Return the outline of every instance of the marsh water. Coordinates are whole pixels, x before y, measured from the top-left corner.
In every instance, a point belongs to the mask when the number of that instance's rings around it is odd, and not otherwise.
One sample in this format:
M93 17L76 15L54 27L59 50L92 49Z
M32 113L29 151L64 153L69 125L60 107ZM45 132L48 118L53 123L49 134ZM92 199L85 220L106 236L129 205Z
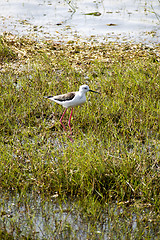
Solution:
M32 35L43 38L54 38L57 40L71 40L71 39L96 37L98 41L102 41L105 39L126 41L126 39L130 41L140 41L148 43L157 43L160 39L160 4L159 0L116 0L112 1L108 0L69 0L1 0L0 5L0 32L8 31L15 34L24 35Z
M144 239L150 237L149 239L157 239L158 223L156 228L152 223L142 221L146 213L134 213L128 209L128 216L124 216L124 212L122 207L116 205L116 203L110 205L106 204L106 208L102 208L102 214L99 220L95 221L87 214L83 210L82 212L78 202L72 200L62 201L56 200L57 195L50 196L51 199L43 198L34 193L31 192L26 195L2 193L0 195L1 202L0 210L1 214L0 223L2 229L6 229L7 233L12 233L13 239L22 239L24 235L28 240L30 235L34 239L107 239L120 239L119 237L123 236L123 239L127 239L128 230L132 232L133 236L139 236L139 233L143 232ZM116 222L113 221L115 217Z

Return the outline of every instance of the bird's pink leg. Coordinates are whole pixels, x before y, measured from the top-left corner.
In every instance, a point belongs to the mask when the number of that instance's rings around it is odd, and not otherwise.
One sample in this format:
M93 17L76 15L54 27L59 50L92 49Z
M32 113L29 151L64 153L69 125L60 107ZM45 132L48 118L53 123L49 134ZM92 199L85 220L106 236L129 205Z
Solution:
M73 107L71 111L71 112L68 123L71 133L72 135L72 132L70 124L73 111Z
M66 132L66 129L62 122L62 120L67 110L67 108L66 108L61 117L60 122Z
M65 127L62 122L62 120L67 110L67 108L66 108L61 117L60 122L66 132L67 132ZM69 136L68 136L71 142L73 143L73 139ZM73 113L73 110L72 111ZM71 117L71 116L70 115L70 117Z

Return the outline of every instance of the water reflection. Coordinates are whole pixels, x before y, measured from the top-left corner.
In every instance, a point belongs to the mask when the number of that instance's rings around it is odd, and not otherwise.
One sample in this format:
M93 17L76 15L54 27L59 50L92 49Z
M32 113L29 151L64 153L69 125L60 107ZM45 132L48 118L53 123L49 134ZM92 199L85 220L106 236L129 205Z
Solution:
M58 236L58 239L63 239L66 237L71 237L75 239L86 239L89 234L95 233L95 235L100 233L102 234L103 229L105 225L97 222L93 230L92 227L93 223L91 221L87 222L83 219L81 212L77 210L76 203L67 201L62 203L55 199L59 195L55 194L51 197L50 201L46 201L39 196L32 194L28 194L24 198L18 194L16 195L6 195L5 198L1 196L1 206L0 210L1 214L1 219L0 221L1 229L5 229L9 232L12 232L16 240L16 229L19 229L19 237L24 236L33 236L39 239L52 239Z
M89 214L86 215L79 204L73 201L63 201L58 200L58 195L56 192L49 200L34 193L26 193L23 195L3 192L0 195L0 217L1 215L0 222L1 231L6 231L11 234L16 239L22 237L31 237L31 239L108 239L119 239L121 238L128 239L127 236L131 236L136 239L140 239L141 233L143 233L143 238L156 239L158 232L158 225L156 228L153 223L147 220L146 216L148 210L134 213L134 210L128 210L124 212L123 208L115 205L106 206L105 210L103 207L101 214L98 219L98 212L96 218L89 217ZM143 217L145 220L143 223Z
M0 6L1 24L1 32L8 31L19 34L33 34L42 37L68 38L70 39L77 36L86 37L93 35L101 37L105 37L121 35L126 35L135 40L144 38L148 41L151 40L157 43L160 39L160 31L159 27L160 19L160 4L158 0L138 0L134 1L124 0L121 1L117 0L113 1L107 0L103 1L83 0L74 0L70 1L66 0L52 0L48 1L40 0L42 1L35 0L31 1L27 0L17 0L13 1L9 0L1 0Z

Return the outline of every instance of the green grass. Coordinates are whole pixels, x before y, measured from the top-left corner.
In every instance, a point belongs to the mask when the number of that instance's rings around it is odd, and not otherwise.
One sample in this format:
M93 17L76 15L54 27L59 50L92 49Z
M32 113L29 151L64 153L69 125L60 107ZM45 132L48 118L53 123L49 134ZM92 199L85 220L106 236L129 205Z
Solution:
M12 60L17 58L17 53L14 52L10 46L6 44L5 39L4 37L0 36L0 62L4 62L5 60L8 61Z
M52 195L56 193L61 200L69 197L80 201L86 213L96 219L98 210L107 203L117 202L126 209L126 205L138 206L142 209L151 208L155 214L149 216L153 222L157 222L160 204L159 189L159 149L160 143L159 126L160 102L159 85L160 81L159 46L154 49L145 47L141 44L137 45L110 43L95 45L94 43L89 44L69 42L65 45L51 42L38 43L30 39L9 36L2 37L0 42L1 60L0 86L1 90L0 107L0 130L1 134L0 149L0 170L1 174L0 181L1 190L18 192L24 194L31 190L42 195ZM81 107L75 108L72 121L74 143L72 144L60 125L59 120L64 108L43 98L46 95L55 95L78 89L82 83L87 83L91 89L99 91L101 95L87 93L87 103ZM64 117L64 121L67 126L69 114L69 109Z

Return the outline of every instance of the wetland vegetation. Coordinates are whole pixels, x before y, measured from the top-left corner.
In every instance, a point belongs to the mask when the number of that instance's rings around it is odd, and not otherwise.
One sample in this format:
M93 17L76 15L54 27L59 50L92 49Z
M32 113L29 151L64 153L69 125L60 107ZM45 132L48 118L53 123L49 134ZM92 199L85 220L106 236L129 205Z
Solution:
M153 48L141 44L113 43L109 42L99 43L91 38L86 42L71 41L64 43L56 43L51 40L45 41L36 41L30 38L4 34L0 39L0 87L1 91L0 106L0 174L0 189L3 197L1 203L1 223L0 237L4 239L28 239L53 239L47 236L53 236L57 239L83 239L83 235L87 239L159 239L159 227L160 190L159 172L160 124L159 120L160 96L160 48L158 44ZM90 88L102 93L97 95L87 94L87 103L74 109L72 124L74 143L70 142L59 121L63 108L46 100L43 96L51 94L55 95L78 89L81 84L88 84ZM63 204L67 204L67 216L74 210L75 216L80 216L86 224L86 231L78 231L68 220L56 219L54 214L58 211L63 211ZM45 233L40 236L33 228L36 211L36 202L40 198L43 220L44 218L47 226L54 219L54 227L49 229L49 234ZM28 214L24 221L27 225L26 232L22 232L21 220L13 217L17 211ZM6 201L15 198L16 207L10 215L7 211ZM53 204L59 204L58 209L53 209ZM68 121L67 113L64 120Z

